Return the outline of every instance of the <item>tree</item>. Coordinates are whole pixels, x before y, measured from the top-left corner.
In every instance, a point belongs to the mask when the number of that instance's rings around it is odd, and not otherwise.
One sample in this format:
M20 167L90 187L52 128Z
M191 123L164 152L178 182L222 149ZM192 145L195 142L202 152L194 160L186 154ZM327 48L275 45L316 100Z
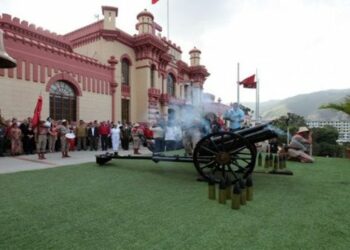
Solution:
M350 95L348 96L347 96L343 102L339 103L331 103L324 105L320 106L320 109L332 109L334 110L343 112L349 115L350 115Z
M282 116L272 121L272 125L273 125L284 131L285 131L286 134L282 136L281 134L278 139L279 143L286 143L287 139L287 128L288 126L291 135L295 133L298 129L298 128L302 126L306 126L306 122L304 118L304 117L298 115L293 113L287 113L287 115Z
M312 129L313 133L313 146L314 152L313 150L314 155L321 156L338 157L342 157L343 153L343 147L337 144L336 140L338 139L339 133L336 128L335 128L331 126L326 126L322 128L314 128Z
M339 133L337 129L331 126L326 126L322 128L314 128L312 129L313 133L313 141L316 143L326 143L334 145L337 145L336 139L337 140L339 136Z

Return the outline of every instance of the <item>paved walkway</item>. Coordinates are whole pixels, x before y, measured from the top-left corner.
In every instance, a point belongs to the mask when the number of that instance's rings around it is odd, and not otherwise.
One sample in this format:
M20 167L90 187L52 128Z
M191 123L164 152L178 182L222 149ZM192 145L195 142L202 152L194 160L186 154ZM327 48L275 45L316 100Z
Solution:
M46 160L38 160L37 155L23 155L15 157L0 157L0 174L40 169L51 168L68 165L81 164L79 163L95 162L95 155L98 154L105 153L105 151L73 151L68 154L72 157L66 158L62 158L60 152L54 153L49 153L45 155ZM132 150L125 151L120 149L119 154L122 155L132 155ZM143 154L150 154L150 151L146 148L139 150ZM112 152L111 150L108 152Z

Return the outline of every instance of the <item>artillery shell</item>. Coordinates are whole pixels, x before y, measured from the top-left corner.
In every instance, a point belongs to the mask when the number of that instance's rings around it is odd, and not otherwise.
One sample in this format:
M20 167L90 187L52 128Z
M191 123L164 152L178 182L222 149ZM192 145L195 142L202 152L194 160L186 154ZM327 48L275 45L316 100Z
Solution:
M252 201L253 199L253 184L252 177L250 176L248 176L246 183L246 188L247 186L246 191L247 189L246 194L247 196L246 197L247 201Z
M273 154L270 153L269 158L269 167L271 167L272 169L273 165Z
M269 158L268 154L265 154L264 168L268 168L269 166Z
M261 152L259 153L258 154L258 166L261 167L262 165L262 156Z
M281 154L280 153L278 159L279 157L279 169L283 169L283 155Z
M220 204L226 204L226 186L224 181L221 181L219 185L219 200L218 200Z
M285 155L284 158L284 162L283 165L284 163L283 167L286 168L287 168L287 155Z
M226 199L229 200L231 199L232 195L232 185L230 181L228 180L226 180Z
M285 155L281 155L281 160L280 167L281 169L285 169L286 167L286 156Z
M231 203L231 207L232 209L236 209L236 210L240 209L240 205L241 193L240 186L238 182L237 181L233 188L232 199L231 197L232 202Z
M278 170L278 157L276 154L274 157L274 170Z
M208 197L210 200L214 200L216 199L216 195L215 182L211 181L209 181L208 184Z
M239 183L241 191L240 201L241 205L246 205L246 189L245 184L243 180L240 180Z

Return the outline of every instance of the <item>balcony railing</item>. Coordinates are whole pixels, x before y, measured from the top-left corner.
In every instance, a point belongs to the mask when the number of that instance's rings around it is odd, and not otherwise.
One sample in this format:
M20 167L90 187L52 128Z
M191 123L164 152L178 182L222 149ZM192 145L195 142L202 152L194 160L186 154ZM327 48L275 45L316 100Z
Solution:
M122 84L121 86L121 90L122 96L130 96L130 85Z
M161 95L161 93L159 89L153 88L149 88L148 90L148 94L150 97L154 97L159 98Z

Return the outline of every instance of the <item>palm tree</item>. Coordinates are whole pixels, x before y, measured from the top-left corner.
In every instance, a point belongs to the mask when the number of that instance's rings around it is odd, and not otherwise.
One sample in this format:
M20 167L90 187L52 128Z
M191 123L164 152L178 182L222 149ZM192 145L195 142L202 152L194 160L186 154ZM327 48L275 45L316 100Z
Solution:
M334 110L343 112L349 115L350 115L350 95L345 98L344 102L338 103L331 103L324 105L320 106L320 109L332 109Z

